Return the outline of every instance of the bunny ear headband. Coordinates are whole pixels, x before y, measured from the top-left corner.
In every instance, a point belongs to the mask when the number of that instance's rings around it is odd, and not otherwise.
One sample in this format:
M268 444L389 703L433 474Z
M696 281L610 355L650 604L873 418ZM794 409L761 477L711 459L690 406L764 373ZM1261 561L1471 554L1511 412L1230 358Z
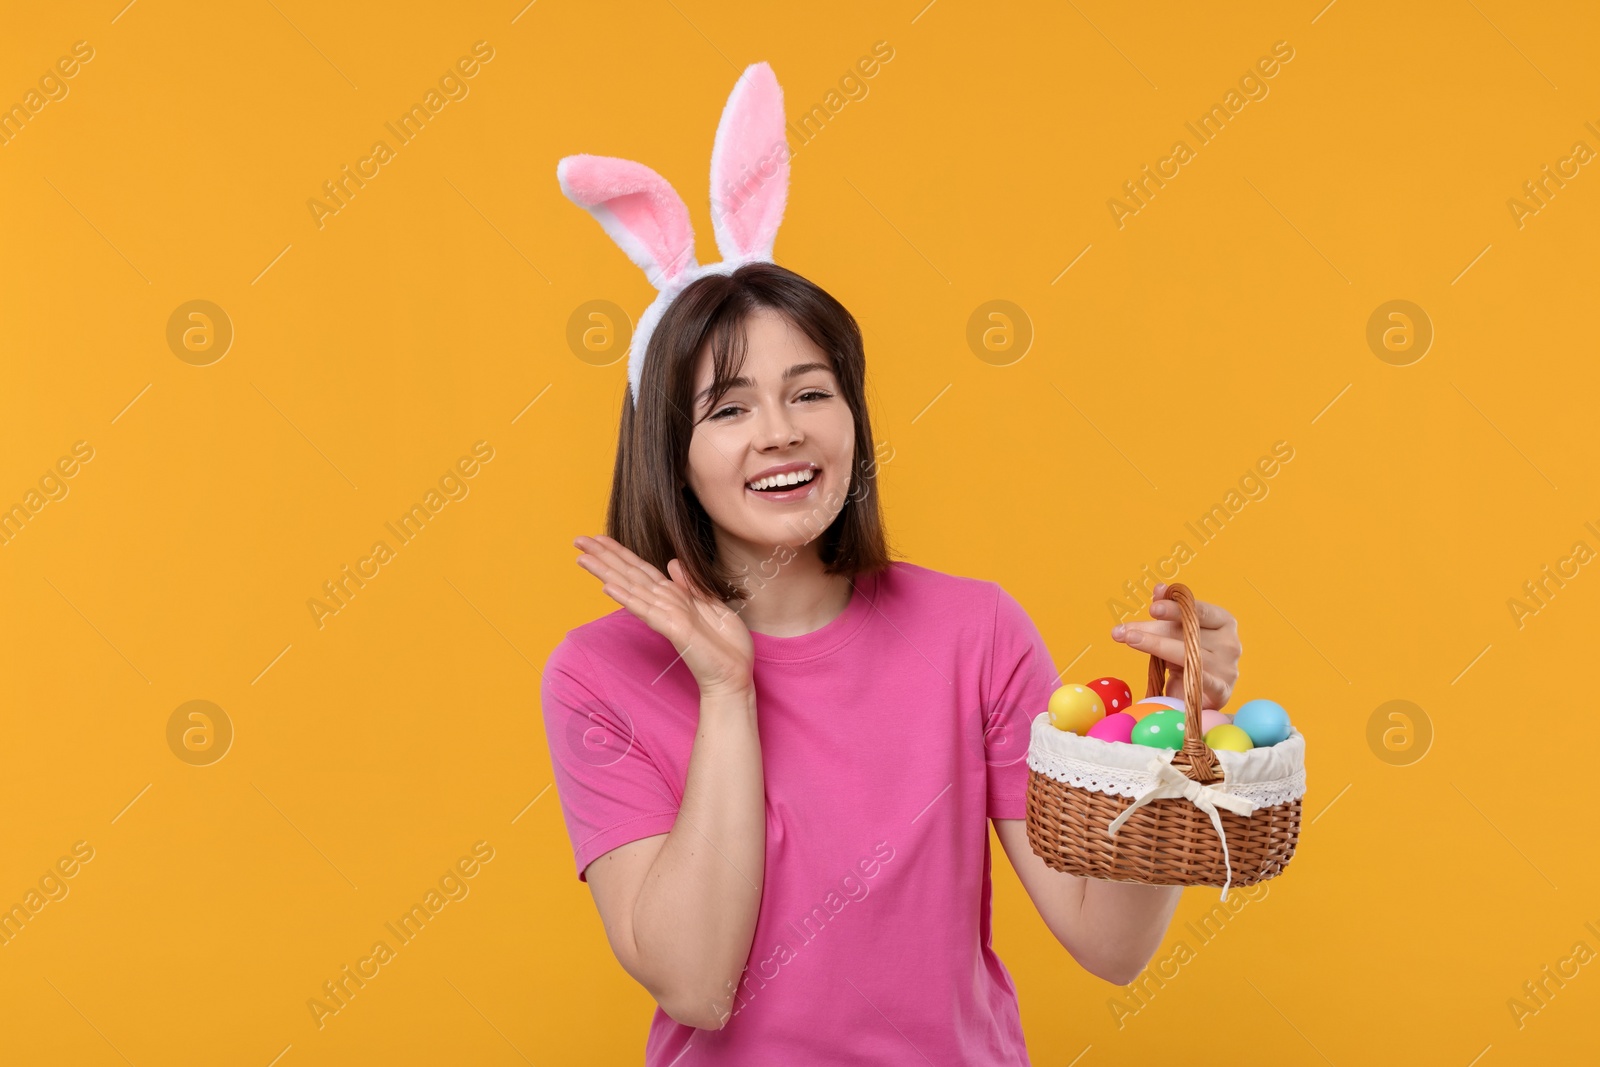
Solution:
M639 403L643 364L650 336L670 302L693 281L711 274L727 274L746 262L771 262L774 240L784 212L789 182L789 158L781 89L770 66L764 62L750 65L739 78L726 102L712 147L710 183L713 230L723 262L701 266L695 260L694 237L686 205L668 181L645 165L625 159L590 155L565 156L558 164L557 176L563 194L591 213L611 238L646 275L659 292L641 316L629 344L628 377L635 404Z

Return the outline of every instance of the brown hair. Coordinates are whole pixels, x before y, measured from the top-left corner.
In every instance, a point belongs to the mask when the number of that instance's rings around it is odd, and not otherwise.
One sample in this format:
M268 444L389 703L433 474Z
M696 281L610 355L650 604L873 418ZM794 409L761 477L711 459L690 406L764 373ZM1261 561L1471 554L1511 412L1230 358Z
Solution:
M877 460L865 397L865 354L860 328L848 310L826 291L800 275L772 263L752 261L726 274L710 274L691 283L669 305L650 337L640 383L642 402L636 409L630 388L624 399L606 527L607 534L665 573L668 561L677 557L693 585L724 600L749 596L748 586L718 566L712 521L683 479L694 425L693 378L697 356L708 343L713 363L712 409L729 390L744 361L747 346L742 322L757 308L775 309L827 354L854 420L854 469L845 506L820 537L819 553L827 573L854 576L876 573L891 564L876 481Z

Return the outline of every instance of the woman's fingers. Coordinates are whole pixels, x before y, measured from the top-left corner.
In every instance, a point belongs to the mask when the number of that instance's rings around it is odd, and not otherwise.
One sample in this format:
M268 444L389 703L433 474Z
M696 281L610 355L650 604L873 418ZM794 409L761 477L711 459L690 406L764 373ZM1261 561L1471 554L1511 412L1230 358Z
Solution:
M644 602L663 609L671 604L670 583L663 584L650 577L643 570L625 565L615 552L591 539L578 539L591 541L587 552L576 559L577 564L607 585L626 590L632 602L623 604L631 610Z
M1183 668L1185 660L1185 648L1180 628L1177 624L1144 622L1123 624L1124 632L1120 637L1113 633L1114 638L1141 652L1157 656L1175 667ZM1200 643L1203 658L1206 654L1215 654L1219 638L1202 636Z
M643 618L643 614L651 609L650 605L642 603L632 591L609 582L603 582L601 588L602 592L617 602L631 613Z
M1154 651L1153 641L1158 638L1168 638L1176 640L1181 651L1181 626L1176 622L1150 621L1141 621L1119 624L1112 629L1112 637L1144 652Z
M1118 637L1114 626L1112 637L1122 640L1135 634L1142 636L1153 635L1179 639L1181 647L1182 626L1177 604L1169 600L1159 599L1150 606L1151 614L1156 617L1156 621L1143 621L1120 624L1126 636ZM1216 605L1197 601L1195 605L1201 630L1222 630L1234 621L1230 613ZM1150 646L1141 646L1135 642L1135 647L1140 647L1142 651L1151 651ZM1201 634L1203 645L1206 635Z
M1156 656L1165 662L1171 671L1180 676L1185 667L1185 648L1177 625L1164 623L1126 623L1124 636L1119 639L1137 651ZM1201 684L1205 707L1221 707L1230 689L1226 683L1202 669ZM1212 653L1202 640L1202 665Z
M1203 665L1211 665L1223 673L1202 669L1200 678L1203 706L1217 708L1223 707L1231 696L1233 683L1237 678L1239 650L1235 617L1218 605L1195 600ZM1152 616L1161 621L1125 623L1113 628L1112 637L1135 649L1158 657L1181 679L1185 658L1179 607L1170 597L1170 586L1157 586L1150 609Z
M675 557L667 563L670 576L671 588L680 594L692 605L700 602L706 599L690 579L681 560Z
M617 567L613 562L592 554L578 556L575 562L582 568L600 581L604 593L628 607L647 599L649 590L645 588L631 575Z
M654 595L655 585L649 584L643 587L630 581L602 580L602 592L657 632L672 638L680 632L681 627L676 621L681 618L681 612L674 612L673 605Z
M738 619L738 614L713 596L701 595L690 581L685 566L678 557L667 561L667 576L610 537L579 536L573 544L581 550L577 563L602 581L602 591L678 648L680 657L701 685L720 685L750 676L751 638Z
M623 571L614 561L603 554L595 552L588 552L579 556L575 561L579 566L605 583L611 583L630 586L634 584L630 576Z
M1183 659L1182 627L1178 622L1142 621L1119 624L1111 629L1111 637L1142 652L1156 654L1181 666ZM1202 650L1208 650L1221 645L1224 641L1223 630L1199 634Z
M595 537L581 537L575 540L575 544L596 558L605 561L615 572L637 574L640 579L654 582L662 578L659 573L614 539L602 535Z
M1200 682L1201 695L1201 708L1218 708L1225 702L1224 695L1224 687L1221 681L1207 671L1202 670ZM1184 671L1180 669L1171 673L1170 677L1182 684ZM1180 691L1174 695L1182 697L1182 689L1180 685Z
M620 570L628 565L625 555L626 549L611 538L600 536L594 537L580 536L574 540L574 544L594 559L604 561L611 569Z
M1181 678L1184 671L1184 643L1176 637L1155 637L1149 633L1141 632L1137 640L1128 641L1132 647L1161 658L1175 678ZM1199 652L1202 665L1200 672L1200 691L1203 707L1222 707L1234 692L1233 682L1205 670L1205 662L1214 657L1210 650L1202 647ZM1183 696L1180 690L1176 696Z
M648 579L656 582L667 581L667 577L658 569L621 543L608 536L601 535L596 539L608 548L620 560L622 565L639 571Z
M573 543L585 551L575 562L602 581L602 591L654 630L681 647L687 642L698 622L695 606L680 586L664 576L610 538L579 537ZM682 564L674 559L668 567L675 567L681 580ZM634 566L627 561L631 557L642 565Z
M1138 651L1157 656L1169 664L1182 668L1184 664L1184 645L1181 637L1154 627L1163 627L1168 624L1128 624L1123 641Z
M1223 627L1232 620L1231 614L1218 605L1196 600L1194 604L1199 625L1203 629L1215 629ZM1150 607L1152 616L1178 623L1180 619L1178 603L1167 595L1171 590L1167 587L1160 587Z
M1196 601L1195 606L1199 624L1202 629L1217 629L1226 626L1232 619L1231 614L1218 605L1206 602Z
M624 566L631 571L638 571L645 581L658 582L667 581L667 576L646 561L635 552L617 539L601 534L591 540L595 542L594 552L613 559L618 566Z

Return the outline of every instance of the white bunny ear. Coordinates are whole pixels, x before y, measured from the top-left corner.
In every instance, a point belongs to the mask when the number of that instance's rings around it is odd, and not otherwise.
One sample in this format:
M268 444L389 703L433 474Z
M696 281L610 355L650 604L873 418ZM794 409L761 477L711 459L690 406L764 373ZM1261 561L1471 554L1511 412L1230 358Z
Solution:
M715 137L711 163L711 207L715 240L725 261L759 260L771 261L774 239L786 206L790 170L782 91L770 66L764 62L750 65L739 78L728 99Z
M674 287L695 265L693 232L686 205L668 182L646 165L624 159L589 155L573 155L559 160L557 175L563 194L593 215L611 237L644 272L658 291Z

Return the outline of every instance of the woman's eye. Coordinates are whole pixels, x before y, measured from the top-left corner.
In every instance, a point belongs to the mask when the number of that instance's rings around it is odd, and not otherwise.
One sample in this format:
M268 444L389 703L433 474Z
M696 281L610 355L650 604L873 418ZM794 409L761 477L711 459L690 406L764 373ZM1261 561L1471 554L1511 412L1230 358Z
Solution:
M800 399L805 399L813 397L820 399L827 399L831 394L821 390L809 390L801 395Z
M726 415L737 413L738 409L731 406L720 410L710 416L711 419L716 420L723 418Z

